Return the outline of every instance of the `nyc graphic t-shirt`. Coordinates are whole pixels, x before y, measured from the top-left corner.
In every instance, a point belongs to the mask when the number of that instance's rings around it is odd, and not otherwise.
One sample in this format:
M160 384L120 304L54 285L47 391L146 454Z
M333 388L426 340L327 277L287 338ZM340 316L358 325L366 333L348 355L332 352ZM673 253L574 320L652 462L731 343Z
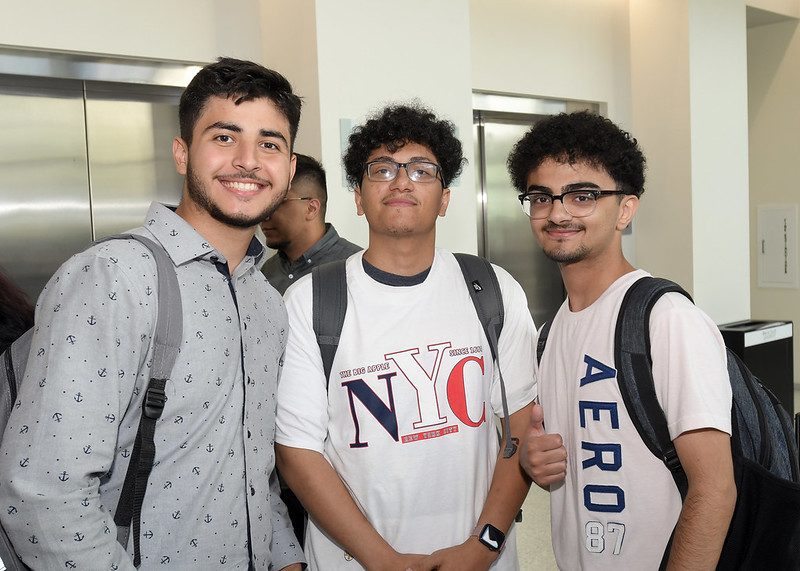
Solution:
M290 332L278 398L278 443L318 451L329 460L374 528L399 552L426 553L465 542L476 523L489 489L499 449L495 415L502 415L499 375L458 264L452 254L437 249L432 269L422 284L404 287L386 286L367 276L363 270L361 252L347 259L348 308L329 383L324 378L319 350L311 325L311 280L306 277L287 291L286 300L290 318ZM504 270L496 268L505 306L505 323L498 343L510 414L527 405L534 397L532 346L535 332L523 290ZM361 567L310 522L306 548L311 568L357 569ZM493 569L518 569L513 531Z

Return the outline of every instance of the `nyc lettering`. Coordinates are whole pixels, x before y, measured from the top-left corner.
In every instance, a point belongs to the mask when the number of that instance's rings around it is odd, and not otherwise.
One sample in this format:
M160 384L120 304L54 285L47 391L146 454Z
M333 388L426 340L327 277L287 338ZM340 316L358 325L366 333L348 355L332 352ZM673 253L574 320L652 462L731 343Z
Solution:
M611 553L618 556L621 552L625 531L625 524L614 522L603 523L598 521L588 521L585 526L585 548L592 553L604 553L609 539L613 541ZM583 491L584 506L591 512L606 513L621 513L625 508L625 493L619 486L611 485L585 484ZM608 472L618 471L622 466L622 451L620 443L598 443L582 441L581 448L591 454L582 460L582 470L588 470L593 468ZM588 422L604 423L613 430L619 430L618 403L578 400L578 411L581 428L586 428ZM585 354L586 374L580 381L580 387L604 380L615 380L616 370Z
M343 381L340 385L347 390L350 410L354 426L354 440L350 444L350 448L360 448L368 446L370 442L362 440L360 411L366 410L396 442L410 443L439 437L459 432L458 425L443 426L449 422L438 397L437 384L440 378L443 359L452 344L447 342L427 346L427 351L433 355L433 362L428 372L417 359L421 349L415 348L383 355L388 362L392 362L414 389L416 396L418 416L412 424L414 433L400 437L393 388L398 373L393 371L378 375L377 380L385 385L385 398L381 398L362 378ZM486 406L484 402L480 414L471 416L468 409L465 382L466 371L477 366L477 373L482 376L485 370L483 356L469 355L458 361L447 376L445 392L449 409L460 422L470 427L477 427L486 421Z

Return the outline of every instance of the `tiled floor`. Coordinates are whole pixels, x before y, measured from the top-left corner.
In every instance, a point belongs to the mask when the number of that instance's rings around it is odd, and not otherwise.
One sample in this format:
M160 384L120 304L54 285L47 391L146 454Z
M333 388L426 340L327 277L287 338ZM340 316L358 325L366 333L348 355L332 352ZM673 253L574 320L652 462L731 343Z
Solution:
M548 494L534 484L523 506L523 521L517 525L517 539L521 571L554 571L558 570L552 551L550 536L550 515ZM800 412L800 385L795 385L795 412Z

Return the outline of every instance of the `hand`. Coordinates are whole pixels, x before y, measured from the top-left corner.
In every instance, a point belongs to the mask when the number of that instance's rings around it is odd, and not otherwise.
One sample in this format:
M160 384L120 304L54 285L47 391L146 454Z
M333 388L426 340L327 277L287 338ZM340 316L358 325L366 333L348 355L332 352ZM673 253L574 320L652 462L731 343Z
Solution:
M439 550L406 569L405 571L487 571L498 555L479 542L478 538L471 535L468 540L459 545Z
M560 434L547 434L544 427L543 410L540 404L535 404L533 408L528 426L521 449L520 464L530 477L541 487L546 487L551 484L563 481L566 475L566 464L567 453Z

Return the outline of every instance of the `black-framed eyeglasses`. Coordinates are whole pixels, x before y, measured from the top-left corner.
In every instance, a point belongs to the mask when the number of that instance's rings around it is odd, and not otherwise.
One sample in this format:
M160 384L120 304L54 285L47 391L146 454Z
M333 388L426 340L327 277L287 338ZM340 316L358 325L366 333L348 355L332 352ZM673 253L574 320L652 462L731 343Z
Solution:
M405 163L400 163L389 160L377 160L366 163L365 168L368 179L374 182L386 182L394 180L397 176L401 167L405 168L408 178L415 182L427 183L435 181L441 169L440 165L427 161L412 161Z
M283 202L298 200L301 201L311 200L314 197L284 197Z
M603 196L628 194L624 191L614 190L579 189L565 192L559 195L554 195L544 192L529 192L521 194L519 198L523 212L532 219L542 219L547 218L552 209L554 201L560 200L565 210L571 217L578 218L589 216L595 211L598 198Z

